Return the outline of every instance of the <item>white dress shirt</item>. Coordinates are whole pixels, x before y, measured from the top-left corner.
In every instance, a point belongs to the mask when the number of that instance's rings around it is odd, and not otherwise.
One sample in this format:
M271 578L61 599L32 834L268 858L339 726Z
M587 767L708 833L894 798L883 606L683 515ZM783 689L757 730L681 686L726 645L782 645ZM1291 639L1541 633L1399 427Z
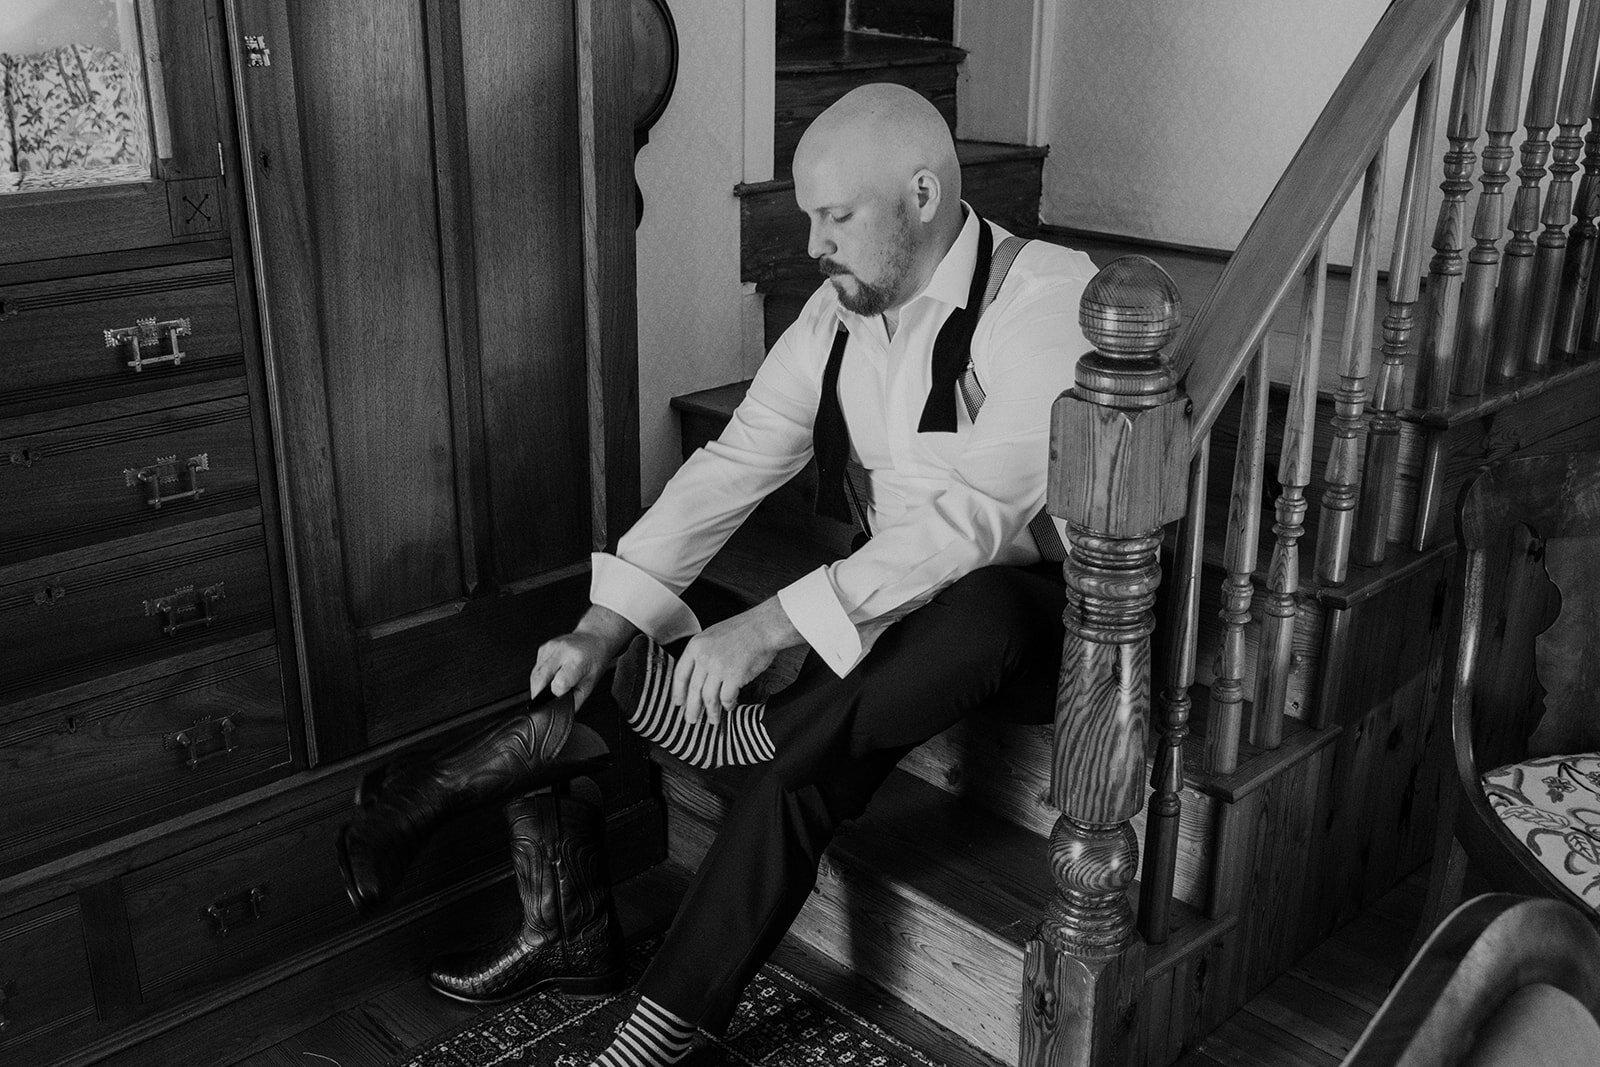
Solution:
M806 575L778 592L779 602L800 634L839 676L849 673L888 626L973 570L992 564L1029 564L1041 558L1026 524L1045 504L1051 403L1074 382L1075 361L1090 348L1078 325L1079 298L1096 269L1086 254L1041 241L1029 242L1014 263L999 295L981 317L970 345L974 368L987 397L976 425L958 400L956 433L919 433L916 428L930 388L932 346L951 310L966 304L977 252L977 216L969 210L963 229L922 292L903 306L892 341L880 316L862 317L840 307L833 284L825 280L771 350L722 435L692 455L669 481L656 502L618 544L616 554L594 554L590 600L619 613L658 643L698 633L701 625L679 596L761 500L800 470L812 456L813 431L823 371L841 319L851 334L837 386L853 452L869 473L872 538L849 556ZM995 226L996 247L1008 233Z

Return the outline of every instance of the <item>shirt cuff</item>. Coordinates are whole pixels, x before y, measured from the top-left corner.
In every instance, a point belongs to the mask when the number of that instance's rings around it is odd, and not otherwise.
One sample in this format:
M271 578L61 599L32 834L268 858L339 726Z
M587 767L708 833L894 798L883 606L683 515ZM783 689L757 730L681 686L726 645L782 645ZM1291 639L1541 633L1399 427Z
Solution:
M659 645L681 638L698 634L702 628L698 619L684 601L654 577L638 567L614 555L597 552L591 555L591 603L614 611L626 619Z
M842 679L864 656L860 634L841 604L828 576L825 566L802 577L779 591L777 595L780 604L796 629L823 661Z

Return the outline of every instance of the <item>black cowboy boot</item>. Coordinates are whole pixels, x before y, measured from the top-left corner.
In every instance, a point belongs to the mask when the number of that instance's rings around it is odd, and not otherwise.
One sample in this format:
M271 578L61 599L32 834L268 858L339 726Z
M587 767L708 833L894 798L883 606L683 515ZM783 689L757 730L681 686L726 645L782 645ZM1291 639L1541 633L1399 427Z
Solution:
M514 932L477 950L440 957L427 976L431 987L446 996L473 1003L497 1003L549 986L568 993L607 993L620 987L623 978L621 938L607 875L604 848L604 814L598 789L590 779L576 779L569 794L545 792L515 798L505 808L511 831L512 860L523 907L523 921Z
M437 825L449 817L472 808L567 779L603 766L610 756L605 742L589 727L574 723L574 700L570 696L524 705L518 712L439 755L383 768L368 776L356 793L359 812L341 832L337 853L349 897L358 910L367 914L392 899L415 853Z

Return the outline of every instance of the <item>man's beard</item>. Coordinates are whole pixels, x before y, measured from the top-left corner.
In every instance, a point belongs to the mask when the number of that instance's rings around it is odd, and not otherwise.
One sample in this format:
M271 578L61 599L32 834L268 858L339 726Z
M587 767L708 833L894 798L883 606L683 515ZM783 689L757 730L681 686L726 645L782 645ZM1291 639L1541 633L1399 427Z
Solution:
M836 281L835 288L840 305L856 314L869 317L881 314L892 306L895 294L885 288L856 278L856 287L853 291L847 290ZM833 276L849 273L842 271L826 272Z
M858 315L873 316L881 314L900 302L901 296L898 291L903 285L911 270L913 243L908 210L903 202L897 205L895 220L897 224L883 267L883 280L877 284L868 282L827 258L819 260L819 270L830 279L849 274L856 281L855 292L849 292L836 280L834 286L841 306Z

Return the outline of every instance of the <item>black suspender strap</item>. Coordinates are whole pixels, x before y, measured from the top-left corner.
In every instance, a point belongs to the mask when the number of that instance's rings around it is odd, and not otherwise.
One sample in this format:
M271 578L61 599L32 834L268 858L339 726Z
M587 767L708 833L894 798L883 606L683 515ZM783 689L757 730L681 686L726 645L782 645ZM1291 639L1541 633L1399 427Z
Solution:
M982 308L986 284L989 277L993 247L993 238L988 224L980 217L978 221L978 242L976 260L965 306L953 310L941 327L932 350L930 390L919 421L918 432L956 432L957 427L955 402L957 382L970 361L971 342Z
M986 397L971 364L970 343L979 318L996 297L1016 257L1028 241L1014 236L1006 238L996 250L988 224L980 218L978 253L966 307L955 309L941 328L932 355L932 386L919 423L919 432L955 432L955 400L959 392L971 420L975 422ZM849 335L840 322L825 366L813 432L818 475L816 513L843 522L854 522L861 531L870 535L866 472L851 461L848 429L838 394L838 378ZM1066 558L1064 547L1048 513L1041 511L1028 526L1044 559L1056 561Z

